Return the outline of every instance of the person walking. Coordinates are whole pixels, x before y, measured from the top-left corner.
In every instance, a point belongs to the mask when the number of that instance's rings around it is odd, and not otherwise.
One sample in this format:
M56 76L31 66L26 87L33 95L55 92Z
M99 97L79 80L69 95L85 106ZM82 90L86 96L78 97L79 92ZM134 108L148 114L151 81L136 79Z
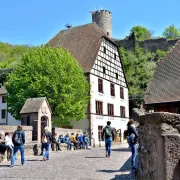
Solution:
M106 157L110 158L111 156L111 150L112 142L114 139L114 135L113 128L111 126L111 122L109 121L107 121L107 125L103 128L102 138L103 142L105 138L106 155Z
M8 146L4 144L4 132L0 131L0 154L4 154L8 147Z
M12 137L10 132L8 132L5 137L5 145L9 146L8 147L7 152L7 159L10 160L11 160L14 146L12 141Z
M25 137L25 131L24 133L22 125L19 125L17 128L17 129L14 133L12 137L12 141L14 145L14 149L12 158L11 159L11 167L10 165L11 169L14 165L16 157L16 155L18 151L19 150L20 150L21 156L21 164L23 165L25 161L24 155L24 151Z
M135 162L137 153L136 144L138 140L138 134L134 126L133 127L134 123L134 120L132 119L130 120L129 121L127 125L128 131L128 140L129 146L131 150L132 156L131 162L132 166L132 170L133 172L136 168L136 166Z
M45 130L43 134L42 135L42 139L41 137L42 143L42 149L45 149L46 151L44 154L43 160L45 160L43 161L49 160L49 155L50 147L52 140L52 136L50 132L49 131L48 127L45 127Z

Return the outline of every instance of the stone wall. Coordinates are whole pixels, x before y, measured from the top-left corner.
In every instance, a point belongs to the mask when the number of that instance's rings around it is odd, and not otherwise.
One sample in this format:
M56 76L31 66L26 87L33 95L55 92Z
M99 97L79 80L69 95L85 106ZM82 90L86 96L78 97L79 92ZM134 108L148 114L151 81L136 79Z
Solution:
M23 130L25 131L26 141L26 143L31 143L32 141L32 130L33 130L32 126L23 126ZM4 132L4 134L7 132L11 132L12 133L16 131L17 130L17 126L4 126L0 125L0 131Z
M120 47L124 47L127 50L134 50L136 45L138 45L143 48L147 50L153 51L153 52L159 49L162 50L166 51L170 48L176 44L179 39L173 40L168 40L164 38L161 38L157 39L151 39L143 41L139 41L134 39L115 40L114 40Z
M180 115L171 113L151 113L153 114L148 114L140 116L139 121L139 163L138 170L136 176L136 180L180 180Z
M63 134L64 137L67 133L70 135L72 134L70 133L74 133L76 136L77 132L79 135L82 134L83 134L83 130L81 129L71 129L57 128L52 128L52 133L57 133L58 136L62 134Z

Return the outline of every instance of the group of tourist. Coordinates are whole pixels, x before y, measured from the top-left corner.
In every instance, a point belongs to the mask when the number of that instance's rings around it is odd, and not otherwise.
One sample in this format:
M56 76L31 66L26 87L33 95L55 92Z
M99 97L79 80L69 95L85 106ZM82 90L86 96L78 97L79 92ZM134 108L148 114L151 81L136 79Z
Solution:
M25 134L23 130L21 125L20 124L17 128L17 129L13 134L9 132L5 134L5 137L3 141L3 135L1 131L0 136L0 153L3 154L4 154L6 150L7 150L9 154L8 156L8 160L11 160L11 166L9 167L13 167L15 162L17 152L18 152L19 149L21 153L21 163L23 166L24 162L24 150L25 138ZM6 143L3 143L4 142Z
M74 135L72 132L70 137L67 133L64 137L62 134L58 136L55 132L53 135L52 135L48 128L49 127L45 127L44 131L41 136L41 141L42 145L41 150L41 155L43 155L43 159L44 161L49 160L49 153L51 145L51 144L55 144L56 146L56 151L60 150L61 152L60 144L63 143L67 144L68 148L68 150L72 150L72 145L74 149L88 149L89 142L89 138L86 132L80 135L78 134ZM5 144L2 143L3 139L2 133L0 133L0 153L3 153L2 154L8 149L10 155L9 156L9 160L11 160L11 166L9 166L13 168L16 157L18 150L20 150L21 156L21 163L23 166L24 162L24 154L25 134L21 125L19 125L13 135L10 133L6 133L5 136ZM137 153L136 146L138 139L138 135L136 130L134 126L134 121L130 120L127 125L127 129L128 143L132 153L132 170L135 170L136 167L135 162ZM110 158L111 156L111 150L112 142L114 139L114 132L110 121L108 121L106 126L103 128L102 139L103 140L105 140L105 143L106 157Z
M74 146L74 150L79 149L88 149L89 147L89 138L86 132L84 132L83 135L76 134L76 137L73 132L70 137L69 134L66 134L64 137L62 134L58 136L57 133L54 133L52 139L52 143L56 144L56 151L60 150L61 152L60 144L63 143L67 144L68 146L68 150L71 150L72 149L72 145Z
M43 155L43 159L44 161L49 160L49 152L51 147L51 143L56 145L56 151L61 150L60 148L60 144L63 143L67 144L68 148L68 150L71 150L73 146L74 150L79 149L88 149L89 147L89 138L86 132L83 133L83 135L76 134L76 137L72 132L70 137L69 134L65 135L66 136L61 135L57 136L56 132L52 135L48 127L45 127L45 128L41 136L41 144L42 142L41 151L41 155ZM24 150L25 138L25 134L23 130L21 125L19 125L14 133L6 133L4 139L2 133L0 133L0 154L4 154L7 149L8 153L9 151L8 160L11 160L11 166L9 166L13 168L16 157L18 150L20 150L21 156L21 163L23 166L24 162Z

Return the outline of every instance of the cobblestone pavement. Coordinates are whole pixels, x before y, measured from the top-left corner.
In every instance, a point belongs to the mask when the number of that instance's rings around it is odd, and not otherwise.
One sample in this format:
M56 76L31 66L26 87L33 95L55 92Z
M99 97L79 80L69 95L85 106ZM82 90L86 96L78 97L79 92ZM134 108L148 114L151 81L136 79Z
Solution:
M50 156L50 160L46 162L42 161L42 156L38 156L26 157L26 161L24 165L21 165L19 160L17 160L15 165L13 168L9 168L10 162L5 162L0 164L0 180L8 180L6 179L14 180L38 180L45 179L50 180L48 179L67 180L135 180L130 174L130 156L131 154L128 149L126 144L119 145L113 146L112 158L105 158L105 152L104 148L94 148L91 150L83 150L64 152L51 152Z

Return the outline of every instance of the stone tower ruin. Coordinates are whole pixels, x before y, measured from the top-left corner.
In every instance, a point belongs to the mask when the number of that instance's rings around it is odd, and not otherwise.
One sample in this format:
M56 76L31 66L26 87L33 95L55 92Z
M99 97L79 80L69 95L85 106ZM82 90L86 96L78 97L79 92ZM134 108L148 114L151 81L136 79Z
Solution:
M110 11L106 10L97 10L99 11L92 12L92 22L95 22L99 27L103 29L106 34L111 38L112 38L112 13Z

